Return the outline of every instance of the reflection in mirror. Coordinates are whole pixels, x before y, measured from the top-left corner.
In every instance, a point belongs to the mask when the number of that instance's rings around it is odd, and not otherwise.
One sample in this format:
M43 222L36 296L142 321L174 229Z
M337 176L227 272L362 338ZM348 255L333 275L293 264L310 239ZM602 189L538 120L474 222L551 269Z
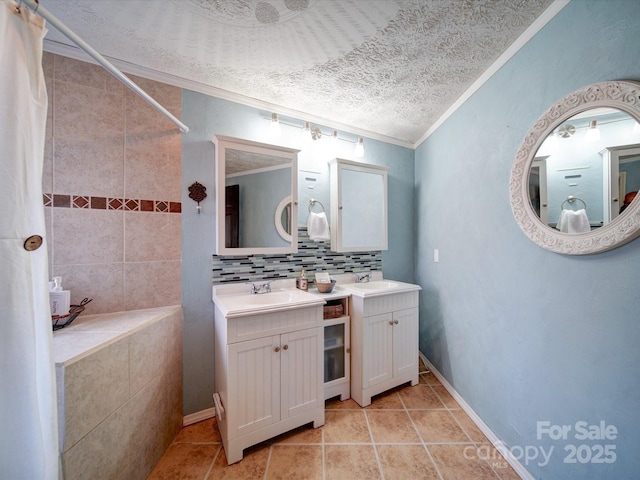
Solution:
M622 205L621 199L630 191L637 191L640 185L634 175L630 181L624 181L624 170L628 168L635 172L634 163L631 159L620 173L617 155L606 155L611 151L619 152L635 147L630 143L640 140L640 135L633 134L638 123L627 113L614 108L596 108L587 110L571 117L562 123L548 135L538 150L529 175L529 194L534 210L544 223L565 233L585 233L605 225L618 216ZM640 157L635 157L636 163Z
M611 81L596 83L570 93L551 106L535 123L525 137L516 155L511 172L509 191L511 207L518 226L534 243L553 252L576 255L599 253L615 248L640 236L640 202L635 195L639 188L640 152L640 83L629 81Z
M287 196L280 202L276 210L274 221L279 235L287 242L291 242L292 216L292 203L291 196Z
M216 173L218 180L217 200L218 204L218 225L216 254L243 255L267 253L289 253L297 250L297 237L292 230L290 224L292 216L296 214L297 150L274 146L227 137L217 136L213 139L216 145ZM283 226L283 216L287 225Z

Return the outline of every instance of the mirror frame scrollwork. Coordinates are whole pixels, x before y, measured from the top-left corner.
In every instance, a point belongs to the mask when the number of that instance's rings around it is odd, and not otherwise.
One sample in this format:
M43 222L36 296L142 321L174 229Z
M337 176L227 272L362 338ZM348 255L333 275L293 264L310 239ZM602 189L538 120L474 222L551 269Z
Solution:
M566 120L587 110L603 107L615 108L624 112L640 123L640 83L632 81L607 81L593 84L578 90L564 97L545 112L526 135L516 155L511 172L509 188L510 203L516 222L524 233L537 245L553 252L572 255L582 255L604 252L618 247L640 236L640 200L633 201L625 212L606 225L586 233L574 234L563 233L544 224L534 210L529 198L529 173L536 154L541 145L550 133Z

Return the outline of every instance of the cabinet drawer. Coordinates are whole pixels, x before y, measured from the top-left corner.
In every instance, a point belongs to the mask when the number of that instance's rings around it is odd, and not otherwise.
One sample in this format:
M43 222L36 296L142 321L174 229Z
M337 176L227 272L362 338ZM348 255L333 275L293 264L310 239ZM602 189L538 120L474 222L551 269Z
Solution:
M294 331L310 328L322 325L322 306L311 307L265 313L237 318L227 319L228 334L227 343L229 344L252 339Z
M418 306L418 294L417 290L412 292L408 292L390 295L385 295L373 297L365 298L363 306L363 316L376 315L416 307Z

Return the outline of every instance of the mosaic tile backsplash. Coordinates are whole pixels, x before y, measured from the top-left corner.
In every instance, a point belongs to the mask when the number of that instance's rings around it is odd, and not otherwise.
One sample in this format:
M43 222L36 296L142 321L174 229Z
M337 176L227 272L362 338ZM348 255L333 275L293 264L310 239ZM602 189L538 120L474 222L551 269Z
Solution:
M238 256L213 256L213 284L220 284L234 282L252 281L293 278L299 275L303 268L312 282L315 272L321 270L333 275L346 273L368 271L382 271L382 256L380 251L341 253L330 251L330 242L314 242L308 237L306 228L299 228L298 233L298 252L289 254Z

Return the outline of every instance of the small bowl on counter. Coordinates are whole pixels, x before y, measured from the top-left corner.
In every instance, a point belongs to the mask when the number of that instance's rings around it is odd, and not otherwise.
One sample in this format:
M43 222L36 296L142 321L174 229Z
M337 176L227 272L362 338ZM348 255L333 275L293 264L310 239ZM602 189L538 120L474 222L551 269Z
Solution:
M331 293L337 281L332 279L330 283L321 283L314 281L314 284L318 290L319 293Z

